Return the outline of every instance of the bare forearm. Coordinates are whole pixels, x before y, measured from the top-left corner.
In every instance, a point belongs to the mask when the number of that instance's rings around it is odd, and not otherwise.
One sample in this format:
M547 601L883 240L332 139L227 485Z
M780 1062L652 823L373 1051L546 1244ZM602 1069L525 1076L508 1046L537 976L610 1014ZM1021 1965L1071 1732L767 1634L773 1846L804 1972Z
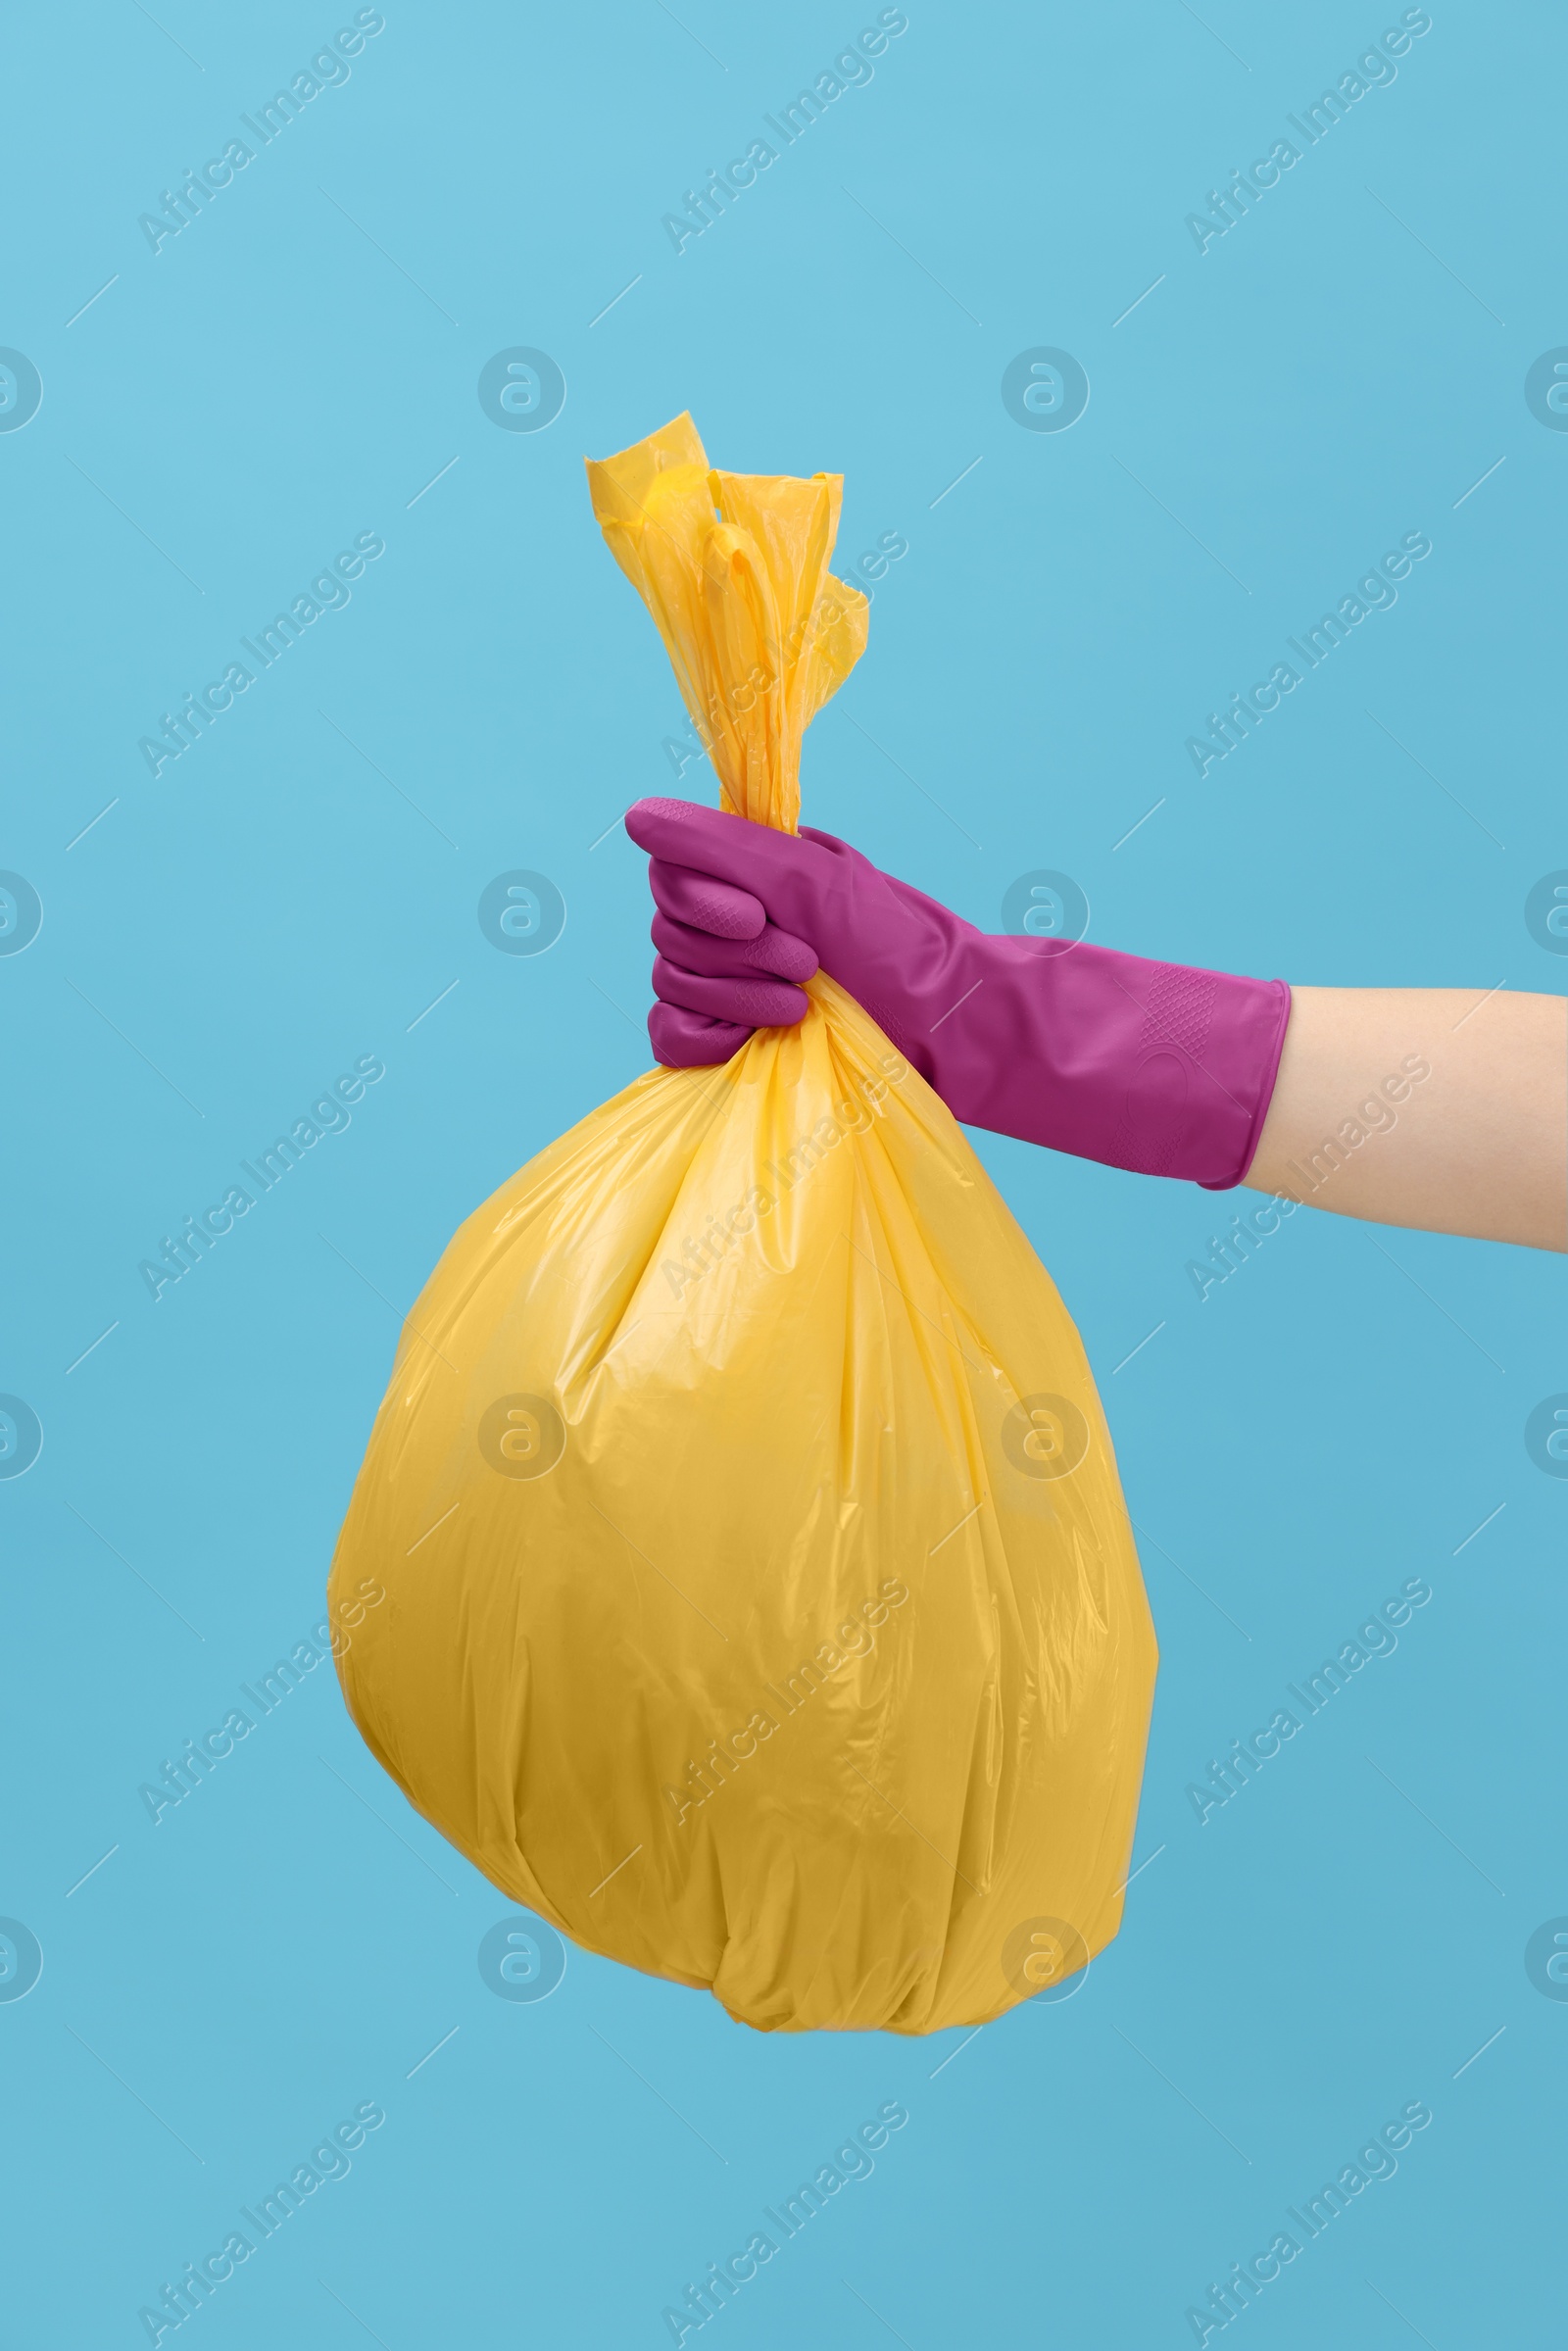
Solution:
M1246 1184L1349 1216L1560 1250L1568 1249L1568 1000L1558 997L1441 990L1351 990L1297 988L1275 1093Z

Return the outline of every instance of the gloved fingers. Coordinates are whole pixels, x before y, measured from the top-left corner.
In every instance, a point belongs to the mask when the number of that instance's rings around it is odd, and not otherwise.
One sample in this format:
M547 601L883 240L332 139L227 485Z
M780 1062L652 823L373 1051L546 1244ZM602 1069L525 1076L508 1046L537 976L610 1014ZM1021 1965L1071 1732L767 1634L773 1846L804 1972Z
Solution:
M723 812L674 800L639 801L624 819L629 836L654 858L655 893L665 912L703 928L720 927L665 900L657 877L671 864L705 877L709 893L719 883L749 895L765 914L800 938L815 939L816 921L830 898L842 893L849 871L860 862L841 843L830 853L827 840L812 842ZM729 935L756 936L762 925L757 919L747 931Z
M657 912L652 925L652 940L659 953L685 970L716 978L736 978L760 971L797 984L810 978L819 967L816 955L804 941L768 922L758 937L742 940L718 937Z
M716 978L690 972L661 955L656 961L653 974L655 994L662 1003L747 1028L792 1026L805 1017L809 1002L802 990L761 976Z
M648 1015L648 1031L656 1058L664 1066L675 1068L712 1066L727 1062L753 1033L748 1028L703 1015L659 1002Z
M650 882L657 905L670 918L721 938L746 940L760 935L767 921L764 906L754 894L692 868L657 857L650 861Z

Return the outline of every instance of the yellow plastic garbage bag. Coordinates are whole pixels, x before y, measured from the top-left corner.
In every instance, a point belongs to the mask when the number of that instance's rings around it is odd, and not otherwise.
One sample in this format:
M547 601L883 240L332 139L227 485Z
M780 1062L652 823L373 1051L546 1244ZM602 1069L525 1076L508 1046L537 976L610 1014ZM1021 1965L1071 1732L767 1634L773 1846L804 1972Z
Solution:
M715 1994L733 2017L760 2030L873 2029L918 2033L989 2020L1023 1998L1064 1986L1119 1925L1154 1674L1155 1645L1106 1429L1078 1335L1049 1278L949 1111L851 997L819 976L799 1028L758 1033L721 1070L651 1070L520 1170L458 1231L409 1318L331 1569L333 1600L371 1574L386 1592L339 1659L348 1705L369 1747L422 1814L497 1886L593 1952ZM588 471L604 536L658 622L732 811L794 830L801 735L864 647L866 601L828 575L842 483L711 472L689 416Z

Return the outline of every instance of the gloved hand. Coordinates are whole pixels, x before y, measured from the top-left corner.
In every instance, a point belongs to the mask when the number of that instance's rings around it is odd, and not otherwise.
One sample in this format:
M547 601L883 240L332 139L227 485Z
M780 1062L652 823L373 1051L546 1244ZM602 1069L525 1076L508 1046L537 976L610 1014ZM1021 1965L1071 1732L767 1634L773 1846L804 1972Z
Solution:
M657 1004L648 1024L657 1058L675 1067L726 1061L756 1028L799 1022L809 1003L800 985L819 966L853 995L961 1121L1109 1164L1224 1189L1241 1182L1252 1157L1272 1094L1292 1000L1287 985L1152 961L1082 942L985 935L830 835L807 827L796 837L693 804L651 798L627 811L626 831L651 857Z

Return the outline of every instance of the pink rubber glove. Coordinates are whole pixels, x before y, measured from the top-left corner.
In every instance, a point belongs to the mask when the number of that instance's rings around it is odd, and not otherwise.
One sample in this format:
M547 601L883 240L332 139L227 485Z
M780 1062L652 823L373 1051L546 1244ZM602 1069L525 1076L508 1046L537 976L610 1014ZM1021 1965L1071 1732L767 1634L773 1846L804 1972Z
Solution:
M668 1066L696 1066L726 1061L757 1027L792 1025L808 1007L800 984L819 966L855 997L961 1121L1115 1166L1229 1189L1247 1174L1272 1095L1292 1001L1286 985L1147 960L1087 943L985 935L828 834L806 828L796 837L693 804L651 798L627 811L626 831L651 857L657 1003L648 1021L655 1055Z

